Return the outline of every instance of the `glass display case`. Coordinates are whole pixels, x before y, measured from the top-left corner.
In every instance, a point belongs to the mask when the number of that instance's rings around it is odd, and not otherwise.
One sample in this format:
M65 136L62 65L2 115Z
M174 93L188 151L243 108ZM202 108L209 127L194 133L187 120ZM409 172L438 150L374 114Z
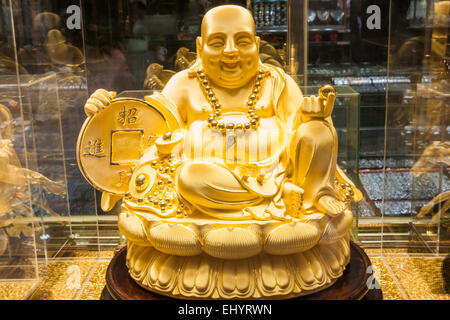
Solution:
M381 248L421 246L428 248L428 253L436 255L438 244L446 243L438 240L439 236L446 236L446 232L442 233L438 222L434 226L434 231L426 230L420 217L433 204L428 202L448 189L447 180L448 170L442 165L430 170L435 172L432 179L431 173L418 175L415 168L420 164L419 160L426 147L439 142L448 141L448 129L445 97L448 68L448 1L397 1L291 1L289 8L296 7L290 13L289 36L289 52L294 56L295 68L303 82L309 84L328 82L338 85L349 85L360 94L359 124L359 182L366 199L360 203L359 237L366 245ZM342 8L342 26L330 25L321 26L318 10L331 15L336 8ZM340 36L348 40L348 51L337 52L338 44L325 41L334 28L340 28ZM433 210L437 212L439 205L446 211L444 203L436 203ZM433 94L427 93L431 87L440 87ZM427 100L434 101L434 109L425 105L433 104ZM308 33L303 31L301 26L307 26ZM378 26L372 25L378 18ZM417 240L422 238L422 246ZM427 234L433 234L430 239Z
M120 202L107 214L101 210L101 194L85 181L76 161L77 136L86 117L83 107L89 96L99 88L117 92L119 96L139 98L162 89L174 74L189 67L196 61L196 41L204 14L215 6L232 3L248 8L254 17L257 35L261 38L260 61L283 69L294 78L305 96L316 95L321 84L332 84L337 89L338 97L332 117L338 133L339 146L338 163L363 192L364 200L354 206L355 218L352 239L362 245L382 270L386 264L392 276L400 279L404 270L395 268L412 257L436 258L440 267L449 251L449 163L449 120L450 1L426 0L391 1L387 0L246 0L239 1L197 0L154 0L48 1L33 0L17 1L0 0L0 90L2 190L0 203L0 298L46 298L39 287L49 280L44 273L51 264L67 259L88 261L90 268L96 268L111 257L114 250L126 242L117 227ZM401 293L391 294L393 298L424 298L419 294L405 289L409 282L401 280ZM70 299L83 297L83 286L70 289L64 297ZM25 280L21 293L12 296L7 285ZM82 269L82 285L96 269ZM379 262L378 257L392 257L392 262ZM443 293L432 298L449 299L448 294ZM65 267L61 272L64 279L70 276Z

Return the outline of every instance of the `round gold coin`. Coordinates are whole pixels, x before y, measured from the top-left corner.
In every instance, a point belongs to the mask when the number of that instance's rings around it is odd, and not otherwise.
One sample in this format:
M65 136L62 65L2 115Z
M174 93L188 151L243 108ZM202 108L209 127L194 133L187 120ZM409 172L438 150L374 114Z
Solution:
M112 100L110 105L86 120L80 132L77 143L77 159L81 172L89 183L100 191L123 196L128 191L130 180L133 174L132 169L144 154L154 143L157 138L169 131L177 129L177 121L167 108L160 104L156 105L142 100L123 98Z

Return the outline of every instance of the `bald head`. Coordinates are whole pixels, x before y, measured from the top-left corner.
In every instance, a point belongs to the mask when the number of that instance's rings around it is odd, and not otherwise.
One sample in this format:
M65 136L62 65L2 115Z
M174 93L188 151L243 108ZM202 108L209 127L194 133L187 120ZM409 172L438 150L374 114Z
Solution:
M242 26L247 26L253 34L256 34L255 23L252 15L250 11L243 7L235 5L222 5L214 8L208 11L205 15L202 21L201 30L201 35L203 38L208 34L214 31L212 27L219 30L231 24Z
M260 39L256 36L255 29L255 25L251 12L242 7L233 5L227 5L214 8L206 13L202 22L202 26L201 37L197 37L197 52L204 69L209 79L213 84L228 88L239 88L252 81L258 70L259 62L259 49Z

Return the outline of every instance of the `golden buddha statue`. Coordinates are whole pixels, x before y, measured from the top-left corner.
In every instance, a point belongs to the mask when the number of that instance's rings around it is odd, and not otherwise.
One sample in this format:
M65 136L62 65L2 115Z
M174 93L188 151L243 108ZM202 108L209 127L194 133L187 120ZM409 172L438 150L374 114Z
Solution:
M353 219L349 201L360 201L362 194L337 166L337 135L330 118L337 92L330 86L322 87L317 97L304 98L294 80L281 69L261 62L259 56L259 40L251 13L243 7L228 5L209 10L202 21L201 36L197 38L197 60L192 66L174 75L161 92L146 97L146 102L115 98L115 93L97 89L84 106L88 117L81 131L78 143L79 164L86 179L103 192L102 209L110 210L119 199L123 199L118 227L127 240L127 264L131 277L141 286L156 293L179 298L242 298L246 299L294 297L312 293L332 285L343 272L349 260L349 233Z

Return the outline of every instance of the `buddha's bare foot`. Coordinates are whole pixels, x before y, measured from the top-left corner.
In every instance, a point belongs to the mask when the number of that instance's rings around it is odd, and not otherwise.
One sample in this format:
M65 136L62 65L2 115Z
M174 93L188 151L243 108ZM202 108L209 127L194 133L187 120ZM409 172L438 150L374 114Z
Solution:
M325 213L330 216L334 217L339 215L344 212L347 207L347 206L344 202L340 201L335 198L331 196L326 195L321 197L320 198L317 202L317 209L322 212Z

